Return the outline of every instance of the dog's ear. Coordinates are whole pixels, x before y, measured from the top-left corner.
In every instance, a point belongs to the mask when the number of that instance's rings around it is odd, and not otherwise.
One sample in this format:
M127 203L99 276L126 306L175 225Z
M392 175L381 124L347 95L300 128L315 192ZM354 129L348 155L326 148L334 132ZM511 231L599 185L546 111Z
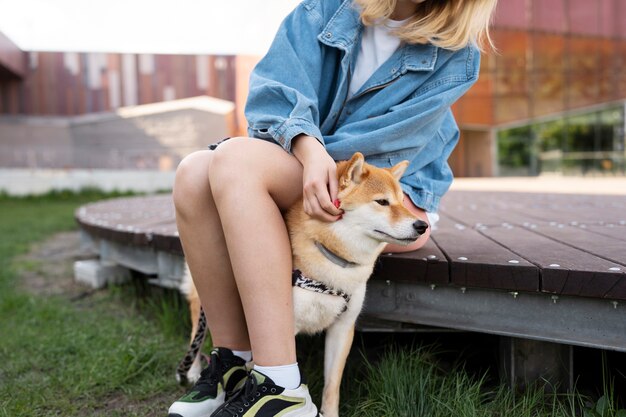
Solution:
M341 176L340 181L340 187L346 187L352 182L357 184L361 182L365 172L364 169L364 157L360 152L356 152L348 162L347 168Z
M407 168L409 164L409 161L405 160L404 160L389 169L394 178L399 181Z

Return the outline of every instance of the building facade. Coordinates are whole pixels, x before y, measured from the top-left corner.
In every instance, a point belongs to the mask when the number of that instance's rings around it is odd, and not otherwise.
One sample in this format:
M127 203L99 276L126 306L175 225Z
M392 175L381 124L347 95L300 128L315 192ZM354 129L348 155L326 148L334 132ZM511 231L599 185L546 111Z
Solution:
M622 175L626 174L624 138L626 87L626 0L500 0L491 34L498 51L487 51L483 56L480 80L452 107L462 131L460 142L449 162L457 176L535 175L542 173ZM6 37L0 35L0 114L11 115L66 116L113 110L120 107L205 95L236 102L235 133L245 134L243 113L249 73L259 57L232 56L121 54L19 51Z
M626 98L626 4L623 0L504 0L499 3L492 33L498 51L483 56L480 80L455 106L455 113L464 135L451 161L457 175L535 175L541 173L586 174L624 174L624 103Z

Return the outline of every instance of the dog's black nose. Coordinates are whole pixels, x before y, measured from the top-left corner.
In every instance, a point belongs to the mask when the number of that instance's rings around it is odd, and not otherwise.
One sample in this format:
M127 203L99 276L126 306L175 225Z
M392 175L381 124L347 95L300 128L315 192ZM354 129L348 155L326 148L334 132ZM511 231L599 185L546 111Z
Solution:
M427 225L429 224L422 220L418 220L413 223L414 230L415 229L419 235L423 235L429 226Z

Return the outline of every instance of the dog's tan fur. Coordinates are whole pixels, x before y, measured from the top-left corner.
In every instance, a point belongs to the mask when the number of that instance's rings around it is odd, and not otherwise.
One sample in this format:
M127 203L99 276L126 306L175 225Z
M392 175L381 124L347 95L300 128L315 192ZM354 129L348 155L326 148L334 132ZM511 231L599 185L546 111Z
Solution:
M294 205L285 216L290 235L293 254L293 266L301 271L306 276L323 283L329 287L347 293L351 297L347 307L343 298L334 295L322 294L296 287L293 290L296 333L315 333L326 330L324 374L325 379L321 411L325 417L338 417L339 388L344 367L353 339L355 322L362 308L365 295L366 283L371 274L376 260L387 243L410 244L420 236L414 225L418 218L403 205L404 196L399 181L409 162L404 161L389 169L378 168L365 163L362 154L356 153L350 160L338 163L337 171L339 183L338 195L344 215L342 219L332 223L316 220L305 213L301 201ZM337 255L358 265L350 267L343 267L330 261L315 245L316 240ZM195 288L188 290L192 318L197 318L200 306Z

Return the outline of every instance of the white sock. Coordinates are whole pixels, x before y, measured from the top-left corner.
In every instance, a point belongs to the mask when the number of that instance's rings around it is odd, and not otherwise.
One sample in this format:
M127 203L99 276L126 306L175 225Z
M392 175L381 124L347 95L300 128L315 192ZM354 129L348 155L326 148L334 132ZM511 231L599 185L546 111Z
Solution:
M252 352L251 350L245 351L241 351L233 350L232 353L236 356L240 357L241 358L247 362L250 362L252 358Z
M254 369L271 379L277 385L289 389L295 389L300 386L301 381L301 377L298 365L299 364L295 363L293 364L278 366L262 366L254 365Z

